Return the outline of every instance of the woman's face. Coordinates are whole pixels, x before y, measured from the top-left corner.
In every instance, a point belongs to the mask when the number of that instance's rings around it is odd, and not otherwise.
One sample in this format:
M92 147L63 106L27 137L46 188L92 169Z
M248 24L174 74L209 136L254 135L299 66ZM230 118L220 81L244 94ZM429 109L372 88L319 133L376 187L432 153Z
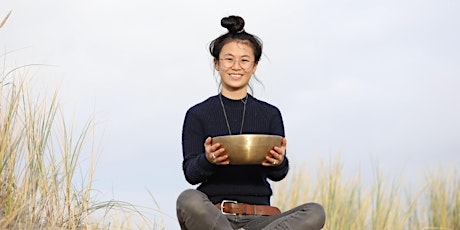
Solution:
M222 81L222 91L228 93L233 92L237 92L246 94L247 90L248 83L253 73L256 71L257 65L255 62L254 52L253 48L249 45L241 41L231 41L223 46L220 52L219 59L215 61L215 68L219 73L221 77Z

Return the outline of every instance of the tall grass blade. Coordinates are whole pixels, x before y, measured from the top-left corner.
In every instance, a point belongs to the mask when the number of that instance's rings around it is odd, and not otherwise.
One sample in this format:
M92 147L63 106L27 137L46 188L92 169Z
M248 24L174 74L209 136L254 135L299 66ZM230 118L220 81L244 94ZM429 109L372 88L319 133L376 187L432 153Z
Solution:
M2 28L8 19L12 11L9 11L9 12L5 17L0 23L0 28Z

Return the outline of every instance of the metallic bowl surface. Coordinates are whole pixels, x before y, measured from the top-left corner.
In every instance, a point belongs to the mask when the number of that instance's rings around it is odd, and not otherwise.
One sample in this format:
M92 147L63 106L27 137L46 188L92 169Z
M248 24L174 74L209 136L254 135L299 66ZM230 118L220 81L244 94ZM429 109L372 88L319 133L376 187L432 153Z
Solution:
M261 164L265 160L265 156L268 155L270 150L275 146L281 146L282 137L276 135L254 134L243 134L241 135L235 135L219 136L212 138L213 144L219 143L226 149L224 153L229 156L230 164L240 165L243 164Z

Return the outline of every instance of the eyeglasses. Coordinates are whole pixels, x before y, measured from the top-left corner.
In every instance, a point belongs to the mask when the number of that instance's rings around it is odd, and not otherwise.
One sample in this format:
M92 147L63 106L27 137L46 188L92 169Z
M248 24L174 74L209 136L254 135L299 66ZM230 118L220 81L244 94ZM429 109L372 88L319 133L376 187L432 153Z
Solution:
M239 66L244 69L247 69L251 67L253 63L254 62L247 58L239 59L239 60L234 58L228 57L226 58L222 58L218 60L220 60L222 65L226 68L230 68L234 66L236 61L238 61Z

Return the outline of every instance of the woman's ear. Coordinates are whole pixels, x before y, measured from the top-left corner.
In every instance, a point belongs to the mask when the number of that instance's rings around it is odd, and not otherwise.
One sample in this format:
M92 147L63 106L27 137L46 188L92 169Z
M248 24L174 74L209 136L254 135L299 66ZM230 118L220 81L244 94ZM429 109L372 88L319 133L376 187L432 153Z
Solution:
M219 65L218 67L219 64L217 59L214 59L214 67L216 71L219 71Z
M256 63L254 63L254 65L252 73L253 75L255 73L258 66L258 62Z

